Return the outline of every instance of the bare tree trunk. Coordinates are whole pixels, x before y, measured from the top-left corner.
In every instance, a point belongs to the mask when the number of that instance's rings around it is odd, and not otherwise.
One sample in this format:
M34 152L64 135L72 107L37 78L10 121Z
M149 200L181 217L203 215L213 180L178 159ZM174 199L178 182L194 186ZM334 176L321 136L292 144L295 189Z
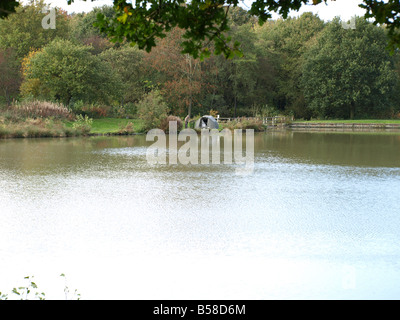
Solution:
M353 101L350 106L350 119L353 120L354 120L355 114L355 105Z
M191 117L192 101L192 67L192 61L190 56L188 54L187 57L189 65L189 71L188 75L189 79L189 91L190 89L189 98L189 103L188 112L189 118Z
M235 93L234 100L234 118L236 118L236 114L237 102L236 94Z

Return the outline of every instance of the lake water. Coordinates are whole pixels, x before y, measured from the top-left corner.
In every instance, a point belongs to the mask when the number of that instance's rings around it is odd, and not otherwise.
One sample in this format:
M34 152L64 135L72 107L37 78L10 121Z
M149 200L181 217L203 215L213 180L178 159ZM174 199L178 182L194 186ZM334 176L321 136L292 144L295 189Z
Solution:
M332 133L282 131L256 134L254 172L246 176L235 175L235 164L181 165L149 165L146 160L146 151L151 142L145 142L145 136L7 140L0 140L0 292L7 293L23 283L23 276L33 275L40 290L45 292L48 299L64 299L64 279L58 275L65 273L70 291L76 288L83 299L398 299L400 295L400 134Z

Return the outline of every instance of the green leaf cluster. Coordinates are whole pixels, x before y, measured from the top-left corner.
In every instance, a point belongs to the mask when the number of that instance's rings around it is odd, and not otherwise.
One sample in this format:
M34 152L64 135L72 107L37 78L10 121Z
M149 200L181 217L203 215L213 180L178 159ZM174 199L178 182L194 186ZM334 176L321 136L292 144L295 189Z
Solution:
M310 48L306 55L303 71L302 83L309 108L319 117L334 118L359 118L377 116L386 110L390 110L396 103L396 91L399 79L394 67L394 61L386 49L385 30L376 27L359 17L356 21L357 28L353 30L342 29L341 21L337 19L326 26L322 32L314 46Z
M46 15L46 13L42 13L42 8L44 8L46 4L43 0L38 0L27 3L27 5L17 7L15 13L8 16L7 19L0 19L0 49L12 48L15 52L17 60L20 61L32 50L37 50L57 38L69 39L69 19L67 15L60 10L56 8L56 29L50 29L44 30L42 26L42 20Z
M15 12L16 8L19 6L19 2L14 0L10 0L6 1L1 1L0 4L0 19L3 18L7 17L9 14Z
M98 12L96 25L101 31L106 33L116 41L127 41L149 52L156 44L156 39L164 38L169 31L176 27L183 28L185 32L182 53L189 53L195 58L202 58L209 57L210 53L207 44L214 43L214 54L222 54L227 58L231 58L237 55L241 56L241 52L237 43L230 45L230 39L224 35L229 29L228 12L230 8L234 8L238 6L240 0L138 0L133 3L126 0L113 0L115 15L106 17L102 12ZM384 25L388 28L389 45L393 51L400 46L400 4L398 0L363 0L360 6L366 10L365 18L372 18L375 24ZM253 0L249 13L257 18L260 26L272 17L272 12L276 12L286 19L290 11L297 11L303 6L308 4L309 0ZM0 18L5 18L17 10L20 1L12 0L3 0L0 4ZM316 5L323 2L328 2L328 0L313 0L311 4ZM75 0L67 0L68 5Z
M89 102L99 102L108 103L119 95L119 91L118 80L110 65L102 60L98 56L91 54L89 46L75 44L68 40L54 40L30 58L24 81L37 80L36 92L25 91L25 95L36 94L35 98L39 98L53 100L58 100L66 105L70 104L72 98Z

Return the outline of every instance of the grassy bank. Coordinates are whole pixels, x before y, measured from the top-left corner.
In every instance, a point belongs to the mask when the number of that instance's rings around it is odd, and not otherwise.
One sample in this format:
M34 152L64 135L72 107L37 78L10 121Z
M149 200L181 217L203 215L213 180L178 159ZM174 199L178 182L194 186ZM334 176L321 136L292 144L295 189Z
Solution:
M92 127L90 133L93 134L118 134L138 132L142 132L142 121L139 119L129 119L107 118L101 119L93 119Z
M132 131L137 133L143 132L143 121L139 119L130 119L108 118L103 118L101 119L93 119L92 128L90 132L92 134L122 134L127 131L126 129L131 123ZM232 129L253 129L256 131L264 131L264 127L261 121L251 120L245 120L241 121L232 121L228 123L221 123L220 128L221 130L225 128ZM165 127L163 130L167 131Z
M27 119L26 121L14 122L1 122L2 119L0 119L0 138L35 138L54 137L52 138L61 137L65 137L80 136L85 134L84 132L76 128L66 126L63 122L59 120L39 119Z
M79 122L79 118L74 120L65 118L56 119L54 115L47 118L43 117L30 118L12 117L6 113L0 114L0 138L30 138L53 137L67 137L87 135L121 135L139 133L143 132L143 121L139 119L103 118L90 120L90 126L82 118ZM379 120L370 119L366 120L328 120L294 121L293 124L320 124L324 125L335 124L383 124L396 124L400 125L400 120ZM228 128L229 129L253 129L256 131L265 131L261 121L251 120L233 121L220 124L220 129Z
M142 124L141 120L137 119L131 119L109 118L102 118L100 119L92 119L91 128L89 134L94 135L107 135L124 134L137 132L141 132L142 128ZM72 128L74 124L71 120L64 123L67 127Z
M54 137L65 137L85 135L88 133L88 127L66 108L61 105L48 102L32 101L21 103L16 103L7 108L0 109L0 138L31 138ZM70 127L65 123L69 121L75 121Z
M74 121L66 121L50 119L29 119L18 121L4 121L0 116L0 138L32 138L55 137L70 137L86 135L100 135L133 134L141 131L142 123L140 120L118 119L109 118L101 119L94 119L90 128L83 128L83 126L76 126Z

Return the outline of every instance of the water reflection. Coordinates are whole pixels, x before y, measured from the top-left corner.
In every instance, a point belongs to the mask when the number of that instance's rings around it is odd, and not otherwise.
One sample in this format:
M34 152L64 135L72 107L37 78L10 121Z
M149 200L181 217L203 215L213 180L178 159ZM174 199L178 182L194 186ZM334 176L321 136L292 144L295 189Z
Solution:
M51 280L63 271L76 281L83 298L220 299L269 298L396 298L400 292L400 266L399 231L400 135L381 135L291 132L276 132L255 135L255 169L253 174L245 177L235 175L235 165L148 165L145 156L148 144L144 136L0 141L0 291L5 291L16 284L11 282L28 274L34 274L53 292L57 292Z

